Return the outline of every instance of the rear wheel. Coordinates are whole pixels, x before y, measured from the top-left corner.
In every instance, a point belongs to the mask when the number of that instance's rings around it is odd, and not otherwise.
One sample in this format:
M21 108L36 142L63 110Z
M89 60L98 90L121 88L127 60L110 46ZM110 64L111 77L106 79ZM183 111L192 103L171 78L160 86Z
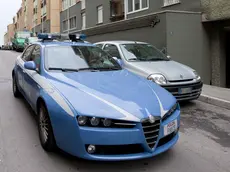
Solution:
M40 141L43 148L45 150L49 152L54 151L56 147L56 143L55 140L51 123L48 112L44 103L41 103L39 108L38 123L38 128Z
M13 75L12 82L12 86L14 97L18 97L17 98L21 96L21 94L18 88L17 81L15 75Z

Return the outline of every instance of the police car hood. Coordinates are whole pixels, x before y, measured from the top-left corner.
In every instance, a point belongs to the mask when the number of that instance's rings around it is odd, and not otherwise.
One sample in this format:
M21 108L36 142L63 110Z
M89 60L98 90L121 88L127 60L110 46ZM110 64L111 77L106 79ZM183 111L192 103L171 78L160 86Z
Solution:
M100 117L132 121L139 121L142 119L146 118L150 115L157 116L162 116L175 104L176 100L169 92L155 84L131 73L126 70L121 70L117 71L95 72L84 72L62 73L49 73L48 79L61 95L69 102L79 115L83 115Z

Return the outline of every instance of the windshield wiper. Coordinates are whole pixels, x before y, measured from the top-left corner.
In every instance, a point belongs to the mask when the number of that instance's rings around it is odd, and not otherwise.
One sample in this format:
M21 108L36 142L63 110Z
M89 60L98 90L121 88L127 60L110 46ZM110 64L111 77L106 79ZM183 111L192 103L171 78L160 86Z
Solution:
M118 67L90 67L88 68L82 68L78 69L78 71L82 71L87 70L96 71L109 70L120 70L120 68Z
M101 70L120 70L122 68L116 67L102 67L97 69Z
M98 68L90 67L88 68L79 68L78 71L88 71L86 70L91 71L98 71L99 69Z
M60 70L64 72L73 71L74 72L78 72L79 70L78 69L64 68L57 68L51 67L47 69L52 70Z

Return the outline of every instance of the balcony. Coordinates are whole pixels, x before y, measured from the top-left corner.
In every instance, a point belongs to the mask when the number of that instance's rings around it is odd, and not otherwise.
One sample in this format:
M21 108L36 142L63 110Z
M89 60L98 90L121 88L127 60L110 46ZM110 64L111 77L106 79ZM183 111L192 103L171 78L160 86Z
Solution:
M110 0L110 19L112 22L122 20L124 20L124 0Z
M43 6L42 10L41 8L41 15L42 17L46 16L47 12L47 10L46 6Z
M38 0L34 0L33 4L34 6L34 8L36 8L38 4Z
M230 19L230 1L228 0L201 0L202 10L203 14L202 16L202 20L203 22L210 21L223 20Z

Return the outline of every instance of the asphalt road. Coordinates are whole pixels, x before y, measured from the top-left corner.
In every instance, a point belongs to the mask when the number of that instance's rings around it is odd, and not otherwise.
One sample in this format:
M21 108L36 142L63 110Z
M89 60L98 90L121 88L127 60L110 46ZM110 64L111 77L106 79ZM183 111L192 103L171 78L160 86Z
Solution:
M36 122L33 114L27 104L23 99L15 99L12 94L11 83L11 71L13 67L15 58L19 53L7 51L0 51L0 172L67 172L71 171L90 172L105 172L112 171L116 172L120 171L135 172L145 171L164 172L230 172L230 111L197 101L183 105L182 106L181 128L179 141L174 148L167 152L154 158L135 161L123 162L95 162L83 160L76 158L61 152L53 153L48 153L44 152L40 145L38 137Z

